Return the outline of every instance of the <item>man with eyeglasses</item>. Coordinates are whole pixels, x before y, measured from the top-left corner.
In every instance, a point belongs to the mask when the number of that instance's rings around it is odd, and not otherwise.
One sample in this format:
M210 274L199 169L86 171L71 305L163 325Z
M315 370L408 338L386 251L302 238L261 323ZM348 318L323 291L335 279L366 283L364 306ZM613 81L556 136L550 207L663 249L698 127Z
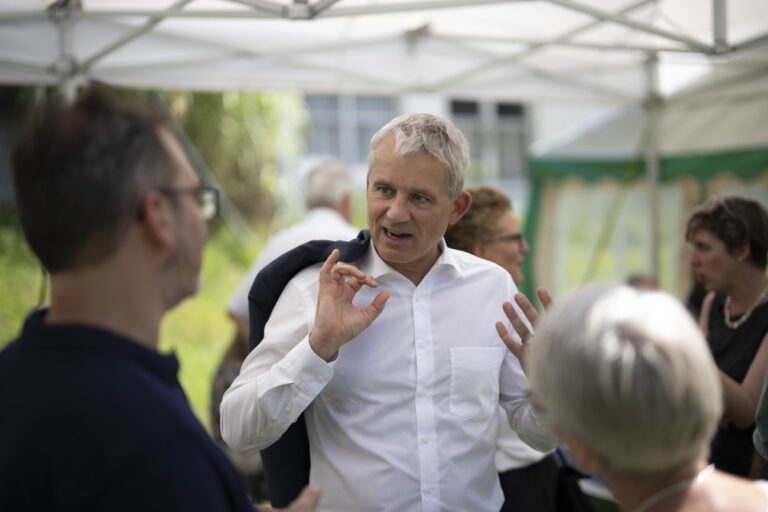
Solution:
M29 246L50 274L51 304L30 313L19 336L0 355L0 510L165 511L177 510L254 511L237 473L195 418L177 378L177 357L156 352L160 325L164 313L197 291L207 222L216 214L217 190L202 184L165 121L121 98L105 85L92 84L72 106L54 102L39 110L13 154L14 186L20 221ZM312 510L320 492L314 487L305 494L295 510Z

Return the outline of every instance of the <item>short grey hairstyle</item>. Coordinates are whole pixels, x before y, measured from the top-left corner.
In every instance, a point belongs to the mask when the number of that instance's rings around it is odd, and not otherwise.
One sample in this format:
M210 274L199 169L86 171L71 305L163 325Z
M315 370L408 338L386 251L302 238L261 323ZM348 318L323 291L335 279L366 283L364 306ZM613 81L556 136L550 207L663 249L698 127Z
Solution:
M709 443L722 413L722 390L717 368L699 328L679 301L664 292L639 290L626 286L591 285L577 291L545 313L527 350L526 361L534 404L542 406L555 431L571 435L585 443L600 459L607 471L615 475L652 481L665 478L708 454Z
M309 171L304 181L305 198L308 208L326 207L331 208L337 207L344 197L351 195L354 189L354 181L347 168L338 161L327 161L317 165Z
M450 121L431 114L421 113L411 113L396 117L379 130L372 138L369 147L369 177L374 163L374 154L376 149L382 141L392 134L395 138L395 144L394 149L397 155L414 155L422 153L429 153L445 165L448 171L447 176L447 185L451 198L455 199L462 192L465 178L470 164L469 147L465 136Z

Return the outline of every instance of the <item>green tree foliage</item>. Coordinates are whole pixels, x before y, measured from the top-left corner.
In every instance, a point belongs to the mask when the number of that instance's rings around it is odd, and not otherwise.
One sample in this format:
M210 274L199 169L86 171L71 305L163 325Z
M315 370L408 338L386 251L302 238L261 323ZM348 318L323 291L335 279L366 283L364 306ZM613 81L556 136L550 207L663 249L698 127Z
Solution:
M253 224L262 225L269 222L275 210L274 189L278 165L281 158L296 155L301 149L301 131L305 123L302 98L299 94L268 92L251 93L241 92L207 93L172 92L162 94L172 114L198 150L217 181L244 217Z

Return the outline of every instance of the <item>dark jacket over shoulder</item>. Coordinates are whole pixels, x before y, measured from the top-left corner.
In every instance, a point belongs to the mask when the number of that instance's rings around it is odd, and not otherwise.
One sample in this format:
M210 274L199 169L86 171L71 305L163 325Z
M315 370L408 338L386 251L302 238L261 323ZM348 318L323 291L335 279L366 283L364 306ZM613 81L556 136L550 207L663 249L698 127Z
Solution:
M192 412L177 379L178 363L174 355L163 355L108 331L80 325L45 325L45 310L38 310L27 318L21 336L0 353L0 510L145 511L253 511L239 475L208 435Z

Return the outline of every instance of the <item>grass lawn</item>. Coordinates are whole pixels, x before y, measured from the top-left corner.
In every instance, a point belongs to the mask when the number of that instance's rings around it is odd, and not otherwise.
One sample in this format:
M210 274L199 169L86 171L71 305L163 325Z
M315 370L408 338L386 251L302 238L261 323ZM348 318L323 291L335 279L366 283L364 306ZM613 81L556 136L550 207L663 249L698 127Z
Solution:
M218 226L212 232L204 253L201 291L194 297L188 299L166 315L161 330L159 348L161 352L175 352L181 363L180 379L193 409L202 423L209 429L210 384L212 376L224 351L232 338L233 328L225 310L226 301L253 259L261 244L258 240L240 241L224 228ZM5 210L0 213L0 285L3 291L0 295L0 349L17 335L27 312L39 304L41 295L47 300L47 282L38 263L30 251L19 229L13 212Z

